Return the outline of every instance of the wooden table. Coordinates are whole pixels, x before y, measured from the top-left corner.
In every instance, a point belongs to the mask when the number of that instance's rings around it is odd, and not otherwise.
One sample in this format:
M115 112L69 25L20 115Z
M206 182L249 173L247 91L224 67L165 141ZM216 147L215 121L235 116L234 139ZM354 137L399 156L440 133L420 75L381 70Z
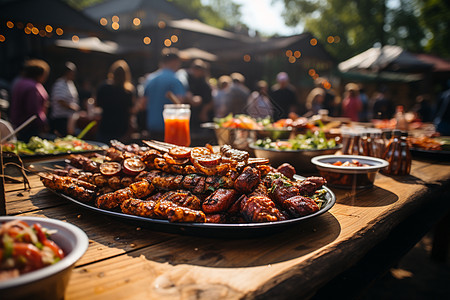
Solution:
M66 221L75 224L86 232L90 240L89 249L77 263L70 280L65 299L284 299L309 298L325 290L345 272L364 261L371 251L387 240L393 232L412 217L425 223L421 228L430 227L450 209L450 200L448 194L450 183L450 163L413 160L411 176L402 177L389 177L378 174L373 189L356 191L333 189L337 197L337 203L329 212L272 235L247 239L229 239L183 235L159 232L81 208L54 194L43 187L37 176L30 176L31 190L23 190L23 184L6 183L6 205L8 214L47 217ZM417 236L420 230L413 228L405 230Z

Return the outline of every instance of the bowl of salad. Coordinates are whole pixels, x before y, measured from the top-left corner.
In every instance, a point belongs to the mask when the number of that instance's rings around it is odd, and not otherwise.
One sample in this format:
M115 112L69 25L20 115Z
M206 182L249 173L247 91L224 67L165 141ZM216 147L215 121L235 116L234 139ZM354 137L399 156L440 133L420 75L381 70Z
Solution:
M327 139L323 131L308 131L304 134L298 134L293 138L285 140L274 140L269 138L259 139L249 145L252 150L253 150L256 157L268 158L272 166L276 167L286 162L288 162L294 166L298 174L313 173L317 171L315 165L311 164L311 159L316 156L329 154L333 154L343 147L333 139Z
M2 299L63 299L65 290L74 265L83 255L87 249L89 241L85 233L77 227L68 223L53 219L33 217L7 216L0 218L0 266L0 293Z

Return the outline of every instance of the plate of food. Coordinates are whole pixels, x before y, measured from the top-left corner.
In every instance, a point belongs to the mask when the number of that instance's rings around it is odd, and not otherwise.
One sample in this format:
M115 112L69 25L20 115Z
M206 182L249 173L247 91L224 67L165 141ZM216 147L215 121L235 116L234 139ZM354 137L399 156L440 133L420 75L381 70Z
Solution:
M408 137L408 140L411 145L411 150L413 154L420 155L424 155L433 158L433 155L438 155L439 158L444 157L448 158L449 153L450 155L450 137L432 137L424 136L416 137L410 136L412 137Z
M103 151L107 146L106 144L93 141L86 141L69 135L63 138L57 138L53 140L48 140L35 136L30 138L30 140L26 143L22 141L11 142L5 143L1 145L3 154L6 158L10 157L19 156L23 158L34 158L53 157L66 155L72 153L90 153Z
M223 237L245 237L268 234L318 216L328 211L335 203L336 199L334 193L326 187L326 181L320 177L302 177L296 174L294 168L287 164L274 168L267 164L267 160L249 157L247 152L224 146L217 152L211 147L196 147L192 148L173 146L154 141L148 144L152 149L140 155L127 153L117 155L119 150L111 148L107 151L104 161L90 161L89 157L72 155L69 159L69 164L64 169L56 168L53 172L40 174L41 180L46 187L81 207L114 217L144 224L165 231ZM111 153L115 153L115 159L111 160ZM82 166L89 166L89 172Z

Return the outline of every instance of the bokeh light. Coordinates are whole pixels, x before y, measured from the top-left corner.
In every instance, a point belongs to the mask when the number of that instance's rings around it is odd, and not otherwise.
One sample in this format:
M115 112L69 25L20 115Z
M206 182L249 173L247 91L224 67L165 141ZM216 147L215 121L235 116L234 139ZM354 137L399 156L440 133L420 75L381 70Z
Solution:
M33 27L31 30L31 32L35 35L37 35L39 33L39 29L37 27Z
M318 42L316 38L312 38L310 41L310 43L312 46L316 46Z
M147 36L143 39L144 44L149 45L151 42L151 38Z
M115 22L113 22L111 26L113 30L118 30L120 26L119 23Z
M30 29L30 30L35 26L31 23L27 23L26 27Z
M108 24L108 20L106 18L102 17L99 22L100 22L101 25L106 26Z
M335 39L333 36L328 36L327 39L328 44L329 43L333 43Z
M170 39L165 39L164 41L164 45L167 47L169 47L173 44L172 43Z
M166 23L163 21L159 21L158 24L158 28L162 29L166 27Z
M251 56L249 54L245 54L243 58L244 61L246 62L250 62L251 60Z
M141 24L141 20L138 18L136 17L133 19L133 23L135 26L139 26Z
M173 43L179 42L178 41L178 36L176 35L172 35L170 39Z
M0 34L0 42L5 42L6 39L5 36Z
M8 28L13 28L14 27L14 23L12 21L8 21L7 20L6 25Z
M294 56L290 56L288 60L290 62L288 63L292 63L291 64L296 62L296 58Z
M339 36L335 36L334 38L334 42L337 43L341 42L340 41L340 37Z
M311 77L315 80L319 78L319 74L316 73L316 74Z
M40 29L42 30L39 30L39 34L41 37L45 37L46 35L46 31L44 29Z
M72 41L75 43L79 42L79 37L77 35L73 35L72 37Z
M119 17L116 15L115 14L112 18L112 22L116 23L119 22Z
M286 50L285 54L287 57L291 57L292 55L292 50Z
M316 73L317 72L313 69L309 69L308 72L308 73L310 76L314 76Z
M27 34L31 34L31 29L29 27L25 27L24 30L25 33Z
M324 88L327 89L327 90L331 88L331 86L330 82L326 81L325 81L322 83Z
M59 28L56 29L56 34L60 36L64 33L63 29Z
M45 29L47 33L48 32L49 33L53 31L53 27L49 25L46 25Z
M301 52L297 50L297 51L294 52L294 57L298 59L299 58L301 57Z

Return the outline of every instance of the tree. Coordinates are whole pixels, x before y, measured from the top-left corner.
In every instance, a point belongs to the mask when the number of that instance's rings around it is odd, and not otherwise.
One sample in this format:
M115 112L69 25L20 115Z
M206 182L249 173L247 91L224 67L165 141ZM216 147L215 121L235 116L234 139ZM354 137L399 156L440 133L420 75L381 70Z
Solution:
M427 29L427 35L430 37L425 45L425 51L433 53L450 59L450 49L449 45L450 37L450 3L446 0L423 0L422 3L420 19L420 23Z
M272 0L276 1L283 1L285 5L283 15L288 26L296 26L300 23L304 24L305 30L309 31L325 43L326 49L339 60L344 60L375 45L396 44L409 50L418 52L422 50L425 37L425 29L420 24L418 15L420 11L419 0L398 0L398 2L373 0L350 1L346 0ZM431 2L442 0L427 0Z

